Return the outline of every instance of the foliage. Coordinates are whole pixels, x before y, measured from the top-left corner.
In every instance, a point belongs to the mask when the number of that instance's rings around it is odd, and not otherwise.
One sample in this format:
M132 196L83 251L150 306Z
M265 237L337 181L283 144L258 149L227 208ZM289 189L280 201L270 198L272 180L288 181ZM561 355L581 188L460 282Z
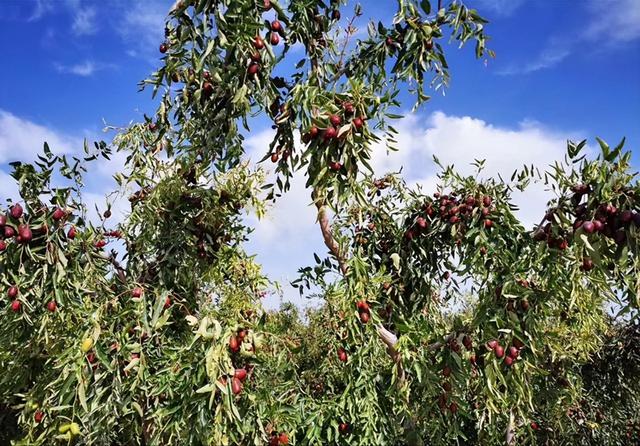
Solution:
M409 188L396 174L374 179L369 165L372 144L383 138L394 151L400 92L411 91L418 106L427 100L426 88L442 89L450 78L442 41L475 42L477 58L486 55L485 19L455 0L437 11L428 1L399 0L393 24L371 23L362 39L350 20L343 28L345 1L179 0L168 15L161 68L140 85L160 95L157 114L118 133L111 145L99 143L81 159L53 155L47 146L35 164L13 164L22 199L9 208L2 225L0 280L8 293L0 312L0 440L17 444L141 444L245 445L308 444L377 445L543 443L623 444L637 437L637 325L619 322L637 319L639 187L622 144L612 149L600 140L600 154L587 153L586 142L569 144L567 157L544 172L525 167L508 181L483 177L481 160L477 175L464 177L444 165L436 195ZM250 232L245 215L264 216L267 204L288 190L293 175L305 175L328 251L302 270L296 283L302 294L313 288L322 298L322 306L301 317L292 305L266 313L259 299L276 288L242 246ZM89 222L82 194L82 176L87 164L116 150L127 154L126 168L115 176L132 207L124 222L112 224L108 207L98 222ZM530 232L519 222L510 195L534 181L543 182L557 194L539 226ZM244 136L257 115L272 121L275 134L264 158L275 164L276 182L267 185L265 171L251 167L244 152ZM304 58L292 65L293 45L304 48ZM614 322L605 315L606 306L621 310ZM356 4L352 17L364 14Z

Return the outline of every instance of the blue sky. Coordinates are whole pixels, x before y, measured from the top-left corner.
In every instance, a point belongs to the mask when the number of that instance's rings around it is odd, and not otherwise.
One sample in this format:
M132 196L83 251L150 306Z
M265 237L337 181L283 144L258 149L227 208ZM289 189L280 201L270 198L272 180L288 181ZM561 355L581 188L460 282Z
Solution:
M429 161L433 154L459 165L478 157L489 159L488 173L509 172L525 162L544 165L563 153L565 139L602 137L613 144L626 135L629 149L637 149L640 139L640 0L467 0L467 5L476 7L491 23L486 27L498 57L485 63L474 60L471 47L460 50L450 44L448 52L453 79L444 97L437 93L425 107L399 124L404 151L387 159L381 148L375 164L381 170L405 167L405 177L411 182L432 187L436 170ZM3 0L0 15L0 38L3 43L3 68L0 72L0 185L6 190L8 163L18 157L32 157L45 138L66 151L77 150L81 137L99 138L103 123L122 125L156 109L148 93L137 93L137 83L158 66L164 16L172 2L151 0ZM301 189L279 204L268 221L262 224L249 248L258 253L268 272L284 280L292 278L297 267L312 261L310 248L324 253L311 211L305 208L309 194ZM111 187L110 175L114 167L105 166L89 181L87 191L96 200ZM363 0L365 17L390 18L396 1ZM533 219L546 198L540 189L520 199L535 206L522 219ZM267 129L257 128L248 141L252 151L262 152L270 134ZM277 232L289 231L292 248L279 246ZM290 219L304 207L307 219ZM634 164L640 165L639 152L634 150Z

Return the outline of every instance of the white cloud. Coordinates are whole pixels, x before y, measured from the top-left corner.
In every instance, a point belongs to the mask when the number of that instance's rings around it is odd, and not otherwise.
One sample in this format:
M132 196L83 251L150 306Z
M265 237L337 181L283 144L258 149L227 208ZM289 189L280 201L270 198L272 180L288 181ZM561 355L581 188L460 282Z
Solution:
M568 47L560 45L556 46L550 44L550 47L544 50L535 58L531 61L524 64L514 64L498 71L498 74L503 75L526 74L545 69L550 68L560 63L570 55L571 51Z
M0 162L4 168L0 173L0 187L3 201L9 198L15 200L19 198L17 184L8 172L10 168L7 164L14 161L31 162L42 152L43 145L46 141L54 154L80 154L83 150L83 139L78 137L66 135L53 129L16 116L9 112L0 110ZM99 219L95 209L96 203L102 212L106 209L106 195L115 190L117 186L111 175L116 171L122 169L126 155L119 153L113 155L110 162L96 161L87 164L88 171L84 175L86 185L83 190L83 196L87 205L88 215L92 222L97 223ZM123 220L126 214L130 210L127 196L109 196L109 201L112 205L112 217L108 223L112 226Z
M96 21L97 12L95 8L90 7L82 9L77 9L74 15L72 27L72 31L78 36L95 34L98 30L98 27Z
M633 41L640 38L640 0L590 0L585 3L587 18L578 30L566 30L564 35L551 37L542 51L529 62L513 63L497 72L501 75L527 74L556 66L569 57L580 48L593 47L593 42L598 42L597 48L603 48L614 49L622 44ZM502 0L485 0L489 2L499 2Z
M482 15L485 10L501 16L509 16L525 3L525 0L477 0L474 2L470 2L467 4L471 7L476 7L476 3L479 11Z
M53 3L49 0L36 0L35 5L33 12L27 21L36 21L38 20L48 13L53 10Z
M77 75L83 77L89 77L95 74L96 72L108 69L113 69L117 67L112 64L101 63L90 60L85 60L85 61L71 65L67 65L59 63L54 63L54 68L60 73Z
M314 263L313 252L322 254L327 251L317 224L315 208L311 205L311 195L309 190L305 188L306 177L299 171L292 181L291 189L276 202L275 206L271 207L266 217L259 221L253 216L246 222L255 228L246 247L250 253L256 253L258 262L263 265L264 270L271 279L279 281L283 287L283 301L292 301L302 305L297 291L289 283L296 278L298 268ZM257 162L266 154L273 135L272 129L252 134L246 141L247 152L253 162ZM279 298L271 295L262 302L269 308L278 308ZM263 165L265 169L270 169L272 165L268 159Z
M549 162L561 159L565 154L566 140L576 136L571 132L553 131L534 121L524 121L515 128L496 127L482 120L466 116L449 116L439 111L427 116L412 114L397 122L399 151L387 153L384 142L373 146L372 167L377 175L402 170L402 175L411 186L420 185L425 193L435 192L439 170L432 160L435 154L444 165L453 164L458 172L465 175L475 175L475 168L470 164L476 159L486 159L483 178L502 176L507 181L515 170L519 170L525 165L539 167L544 170ZM271 278L281 281L284 288L284 299L302 304L295 290L287 284L294 278L299 267L313 264L312 252L327 253L316 220L315 208L310 205L310 192L303 187L306 179L299 171L293 182L291 190L278 200L264 221L248 221L255 229L247 246L249 251L257 254L257 258ZM541 184L532 184L524 193L514 192L513 200L521 208L517 213L522 222L529 228L539 221L551 196ZM254 134L247 139L248 152L254 161L260 159L266 152L273 133L268 130ZM272 298L264 303L271 307L277 306L277 299Z
M377 166L384 165L393 169L404 166L403 177L410 183L423 185L426 192L433 192L438 171L431 161L434 155L445 165L454 165L458 172L465 175L475 175L475 168L470 164L477 159L486 160L482 178L502 176L507 181L515 170L520 170L525 165L546 168L548 163L563 158L566 148L566 140L576 135L549 130L537 122L525 121L514 129L496 127L482 120L466 116L462 117L449 116L441 112L435 112L422 122L419 116L413 115L404 118L397 127L400 134L399 143L400 151L392 153L387 160L373 159ZM542 185L533 184L523 193L514 193L514 201L520 208L518 215L525 225L530 227L541 218L547 202L551 197ZM383 148L380 147L377 157L383 157Z
M97 68L95 63L89 60L73 65L67 65L56 63L55 62L54 66L58 72L77 75L83 77L87 77L92 75L96 72Z
M52 130L46 127L16 116L6 111L0 110L0 163L5 163L18 160L25 161L30 161L34 159L37 154L41 152L44 142L47 141L51 149L55 153L70 153L82 149L82 139L68 136Z
M590 0L589 7L592 18L586 29L585 38L592 40L597 40L607 42L627 42L640 38L640 1L636 0Z
M142 55L149 58L153 56L155 61L158 56L158 48L164 38L164 26L165 20L170 8L170 3L166 1L156 1L152 1L127 3L122 16L115 25L117 31L125 41L127 43L133 47L128 50L128 54L137 56Z

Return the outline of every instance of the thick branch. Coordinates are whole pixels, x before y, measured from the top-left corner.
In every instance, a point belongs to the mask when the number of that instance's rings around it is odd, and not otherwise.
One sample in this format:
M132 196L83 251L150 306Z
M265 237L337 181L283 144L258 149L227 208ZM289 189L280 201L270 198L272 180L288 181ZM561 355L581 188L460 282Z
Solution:
M513 414L514 413L510 412L509 417L509 421L507 426L505 435L506 445L510 446L514 444L515 437L514 420Z
M331 231L331 228L325 205L317 202L316 206L318 209L318 220L325 244L329 250L336 258L343 274L346 276L348 269L345 260L340 251L340 248Z

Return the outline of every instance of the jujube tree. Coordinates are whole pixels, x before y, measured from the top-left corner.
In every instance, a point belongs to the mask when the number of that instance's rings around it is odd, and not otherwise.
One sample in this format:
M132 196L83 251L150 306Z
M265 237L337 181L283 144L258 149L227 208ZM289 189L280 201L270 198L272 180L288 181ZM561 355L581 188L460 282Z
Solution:
M112 144L97 143L80 158L52 154L47 145L35 163L13 163L21 197L1 215L0 276L7 295L0 311L0 403L4 440L22 444L180 444L241 445L326 444L369 445L562 443L567 441L621 444L638 436L637 345L628 341L613 355L611 345L637 338L638 281L638 186L628 154L599 140L600 154L585 156L586 142L569 143L566 159L543 173L524 168L507 181L485 178L477 160L478 176L460 176L452 166L443 166L437 193L429 195L408 186L394 173L376 178L370 166L373 145L383 140L394 151L400 92L411 92L417 108L428 100L427 90L445 88L450 77L444 51L445 41L474 42L477 58L487 56L484 18L461 3L400 0L392 24L370 23L364 36L353 26L364 11L343 1L178 0L167 17L164 42L159 42L162 65L141 85L160 97L156 114L117 132ZM302 318L291 304L267 313L260 299L277 288L242 246L251 231L244 216L265 214L267 205L289 190L294 175L304 175L327 251L316 255L316 265L301 268L294 286L320 295L323 304ZM125 220L113 224L109 206L97 220L88 220L81 179L87 165L116 151L127 153L125 169L114 176L131 205ZM533 181L545 182L557 195L533 232L519 223L510 195ZM258 116L271 122L274 136L261 161L276 172L271 184L264 169L249 164L243 141ZM613 406L600 383L618 384L619 402ZM613 304L628 319L610 321L603 306ZM612 369L598 355L602 352L625 367Z

